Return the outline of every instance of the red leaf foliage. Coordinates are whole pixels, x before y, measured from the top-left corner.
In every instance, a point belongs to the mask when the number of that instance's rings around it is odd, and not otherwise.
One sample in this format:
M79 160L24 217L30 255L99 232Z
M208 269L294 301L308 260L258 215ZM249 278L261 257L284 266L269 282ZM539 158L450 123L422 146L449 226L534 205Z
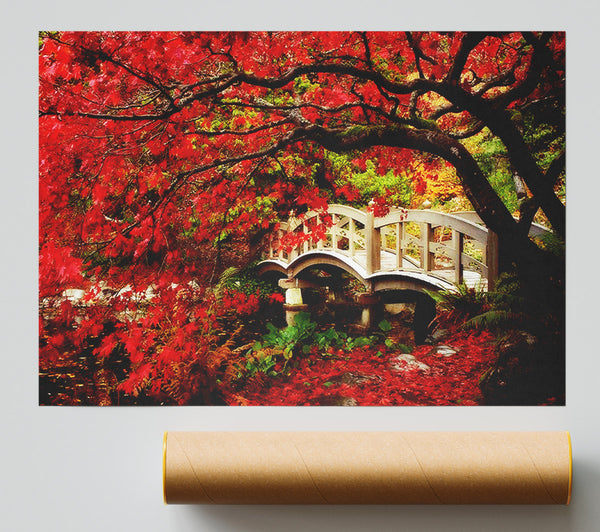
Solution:
M392 352L384 346L357 348L350 353L331 349L330 353L313 352L307 357L299 361L298 366L289 376L267 381L257 389L251 384L247 392L243 391L228 395L228 400L235 404L240 404L240 397L244 397L244 404L255 405L322 405L353 404L366 406L415 405L475 405L481 402L479 380L483 372L494 363L495 338L487 332L483 331L475 334L460 333L452 335L452 347L458 352L450 357L439 354L434 346L420 346L411 353L418 361L428 366L428 370L416 369L395 370L394 365L403 365L396 360L399 352Z
M220 273L230 266L242 267L258 258L261 238L294 210L299 217L311 210L322 214L333 200L357 203L361 196L348 177L371 161L377 175L408 170L416 196L463 194L457 187L434 186L430 177L444 167L444 147L488 115L455 109L456 102L497 103L503 109L543 100L564 84L564 34L502 33L479 39L461 56L467 34L446 32L91 32L41 32L39 52L39 206L40 372L49 376L59 365L67 376L72 364L83 364L96 381L119 382L117 400L157 403L213 402L217 381L229 368L224 340L238 328L240 317L250 321L265 304L264 294L230 291L217 298L213 292ZM390 402L410 404L409 393L392 392L413 377L388 374ZM307 235L293 235L281 246L297 246L303 238L321 239L330 221L324 215ZM62 392L48 402L95 402L85 386L67 400ZM385 189L374 201L373 211L381 216L387 209ZM435 373L423 386L445 386L442 373ZM367 350L356 353L350 365L373 358ZM323 373L342 370L328 360L319 363ZM356 396L361 404L376 404L381 396ZM420 143L444 136L438 150ZM546 51L542 63L534 61L536 47ZM534 81L528 78L532 65L541 71ZM113 378L96 375L113 367ZM272 296L270 308L280 304L280 295ZM429 394L427 401L441 401L441 395ZM432 152L424 160L420 149ZM476 359L475 345L467 350Z

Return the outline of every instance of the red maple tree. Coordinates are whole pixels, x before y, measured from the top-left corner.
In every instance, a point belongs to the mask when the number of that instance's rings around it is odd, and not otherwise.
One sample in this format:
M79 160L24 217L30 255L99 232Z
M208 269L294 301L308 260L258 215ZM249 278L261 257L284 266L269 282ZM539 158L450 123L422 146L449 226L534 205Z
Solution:
M209 401L216 372L215 350L222 345L219 319L233 308L248 313L259 303L248 295L216 300L205 291L225 265L245 263L255 257L259 238L292 209L320 207L338 196L353 198L356 193L327 160L331 152L348 154L349 172L364 170L367 159L382 170L410 167L426 155L429 168L453 166L465 194L486 225L498 234L503 255L515 264L525 284L536 296L555 301L564 295L563 263L527 238L534 215L541 210L559 238L565 235L565 207L558 192L564 176L564 34L560 32L447 33L425 32L44 32L40 33L39 129L40 139L40 364L41 370L84 351L95 360L127 360L117 378L126 394L145 393L159 402ZM526 195L516 220L490 183L491 172L463 141L483 133L501 141L515 175L525 183Z

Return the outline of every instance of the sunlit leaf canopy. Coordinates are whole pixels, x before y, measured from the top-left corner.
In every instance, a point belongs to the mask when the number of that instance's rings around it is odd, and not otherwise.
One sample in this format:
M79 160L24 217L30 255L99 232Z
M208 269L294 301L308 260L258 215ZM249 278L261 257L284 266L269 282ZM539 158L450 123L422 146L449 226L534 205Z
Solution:
M106 255L141 254L168 247L174 221L198 241L217 238L223 231L247 232L268 224L295 205L320 206L319 199L354 198L349 176L374 164L379 176L391 170L408 175L421 192L429 175L452 174L455 167L467 197L489 225L511 229L509 214L488 184L490 180L469 155L485 138L496 137L504 158L524 180L558 232L564 229L560 201L543 178L551 163L563 155L564 83L564 34L392 32L258 32L185 33L103 32L63 33L42 32L40 39L40 136L41 228L59 225L64 235L80 235L82 245L94 245ZM526 137L541 119L550 131L536 151L546 153L544 161L535 161ZM345 154L337 163L331 152Z

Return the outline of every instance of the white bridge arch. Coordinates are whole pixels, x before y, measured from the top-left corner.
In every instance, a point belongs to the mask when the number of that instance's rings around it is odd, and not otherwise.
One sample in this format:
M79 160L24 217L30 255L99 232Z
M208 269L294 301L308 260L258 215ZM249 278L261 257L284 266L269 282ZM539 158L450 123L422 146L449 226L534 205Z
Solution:
M324 212L309 212L300 217L291 216L287 222L280 223L277 231L269 235L268 244L263 261L259 265L259 273L277 271L292 279L308 268L331 265L346 271L361 281L372 292L388 289L417 288L452 289L461 283L484 290L491 289L498 277L498 240L496 234L483 225L477 215L472 212L450 214L428 210L391 209L385 216L377 217L370 211L332 203ZM530 234L538 236L548 231L541 226L533 224Z

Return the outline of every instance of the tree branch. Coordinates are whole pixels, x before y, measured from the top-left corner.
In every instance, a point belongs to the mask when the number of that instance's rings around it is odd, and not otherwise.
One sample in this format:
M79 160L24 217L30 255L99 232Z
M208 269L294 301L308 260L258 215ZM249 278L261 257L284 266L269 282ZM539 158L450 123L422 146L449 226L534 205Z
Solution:
M460 80L460 76L470 53L488 34L481 32L469 32L464 36L462 40L454 61L444 81L457 85Z
M426 61L433 65L438 64L435 60L425 54L418 46L414 40L411 32L407 31L405 33L408 43L412 50L415 57L415 62L418 73L420 78L425 79L420 62L421 58Z

